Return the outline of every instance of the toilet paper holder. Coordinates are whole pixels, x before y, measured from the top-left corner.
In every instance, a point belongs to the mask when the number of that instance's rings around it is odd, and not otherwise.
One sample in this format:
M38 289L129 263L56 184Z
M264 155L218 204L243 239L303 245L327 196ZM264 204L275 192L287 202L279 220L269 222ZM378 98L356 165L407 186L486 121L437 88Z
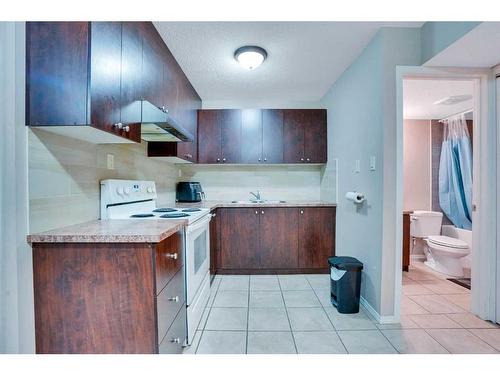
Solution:
M354 191L350 192L347 192L345 197L346 197L347 200L351 201L355 204L363 204L366 199L364 194Z

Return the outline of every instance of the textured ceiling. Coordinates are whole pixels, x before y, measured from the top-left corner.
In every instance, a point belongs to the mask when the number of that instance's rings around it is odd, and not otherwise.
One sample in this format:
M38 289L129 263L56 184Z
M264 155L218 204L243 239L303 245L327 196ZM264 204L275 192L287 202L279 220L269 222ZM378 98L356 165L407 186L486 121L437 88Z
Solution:
M230 100L231 101L279 100L296 101L319 101L332 84L360 53L381 26L400 27L420 27L422 23L368 22L153 22L161 35L193 85L204 101ZM233 58L234 50L244 45L259 45L268 51L268 58L261 67L252 71L244 70Z
M433 103L449 96L462 95L473 95L473 81L445 80L404 80L403 87L403 111L405 119L441 119L454 114L474 108L473 107L473 99L452 105L435 105Z

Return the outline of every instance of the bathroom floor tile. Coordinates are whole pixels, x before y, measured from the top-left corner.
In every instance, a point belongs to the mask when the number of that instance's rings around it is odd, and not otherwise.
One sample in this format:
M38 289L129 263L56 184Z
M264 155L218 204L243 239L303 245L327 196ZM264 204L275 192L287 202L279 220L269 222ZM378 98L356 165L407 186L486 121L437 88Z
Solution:
M500 328L500 326L489 321L483 320L473 314L469 313L464 313L460 314L448 314L447 316L464 328L483 328L496 329Z
M409 316L419 327L424 328L463 328L459 324L445 315L439 314L422 314L420 315L411 315Z
M437 341L451 353L458 354L469 354L492 353L497 352L493 348L477 337L466 329L428 329L427 332Z
M230 290L249 290L249 275L223 275L219 288L219 291Z
M429 312L417 303L408 297L403 295L401 298L401 304L400 309L401 315L407 315L424 314L428 314Z
M253 291L280 291L280 285L278 281L278 277L275 275L250 275L250 289Z
M333 326L325 312L323 308L319 307L320 308L289 308L287 309L291 327L293 331L321 331L334 330Z
M452 294L448 295L442 294L441 296L450 302L460 307L466 311L470 311L470 294Z
M297 353L291 332L248 332L248 339L247 354L295 354Z
M285 308L252 308L249 310L249 314L248 331L290 331L290 325Z
M328 274L313 274L311 275L307 275L305 276L311 287L315 290L329 289L330 287L330 275Z
M347 353L345 348L337 333L333 331L323 331L321 332L318 331L314 332L293 332L293 334L297 348L298 354L343 354Z
M420 284L426 288L437 294L470 294L469 290L447 280L437 280L433 281L421 281Z
M283 291L311 291L311 287L308 281L304 275L278 275L280 286Z
M348 353L363 354L383 354L398 353L383 334L378 330L372 330L370 331L339 331L338 334Z
M324 307L325 310L330 320L334 327L337 331L346 330L373 330L377 329L375 324L368 315L361 310L356 314L342 314L338 312L336 308L332 307L328 308Z
M243 330L243 331L247 329L247 308L219 308L213 307L210 311L207 322L205 326L205 330Z
M402 289L403 296L404 295L408 295L406 296L415 295L419 295L434 294L434 292L423 285L419 283L411 283L403 284Z
M248 291L232 290L222 290L218 292L212 306L215 307L248 307Z
M414 281L436 280L440 279L429 272L426 272L413 268L405 275L410 279Z
M245 354L246 350L246 332L224 331L204 331L201 337L196 354Z
M321 304L315 294L311 289L308 291L283 291L283 296L285 303L286 307L321 307Z
M332 307L332 306L330 290L329 288L327 289L314 289L314 291L322 306L327 307Z
M383 330L382 333L396 349L399 353L408 354L443 354L449 352L428 334L422 329L408 329L406 330Z
M500 330L498 329L471 329L469 331L494 348L498 351L500 351Z
M448 301L439 295L417 295L408 297L429 312L433 314L459 313L463 313L465 311L458 306Z
M250 290L250 308L283 308L285 307L281 291L256 291Z

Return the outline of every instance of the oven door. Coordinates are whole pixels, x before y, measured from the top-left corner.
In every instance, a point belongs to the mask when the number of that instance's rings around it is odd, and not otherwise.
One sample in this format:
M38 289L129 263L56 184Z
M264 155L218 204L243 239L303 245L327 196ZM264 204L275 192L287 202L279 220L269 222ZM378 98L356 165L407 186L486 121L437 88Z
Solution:
M209 223L212 215L208 214L207 215L186 227L186 245L185 249L186 253L185 261L186 271L186 301L188 306L191 304L195 297L196 293L202 284L204 278L209 270L210 260L210 250L209 227Z

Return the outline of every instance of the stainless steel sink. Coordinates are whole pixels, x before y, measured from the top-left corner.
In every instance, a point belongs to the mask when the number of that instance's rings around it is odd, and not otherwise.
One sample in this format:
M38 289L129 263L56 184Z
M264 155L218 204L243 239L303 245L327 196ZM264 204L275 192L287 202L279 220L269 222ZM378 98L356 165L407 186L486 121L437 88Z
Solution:
M286 201L282 200L246 200L248 201L242 200L234 200L236 201L231 201L231 203L242 204L269 204L286 203Z

